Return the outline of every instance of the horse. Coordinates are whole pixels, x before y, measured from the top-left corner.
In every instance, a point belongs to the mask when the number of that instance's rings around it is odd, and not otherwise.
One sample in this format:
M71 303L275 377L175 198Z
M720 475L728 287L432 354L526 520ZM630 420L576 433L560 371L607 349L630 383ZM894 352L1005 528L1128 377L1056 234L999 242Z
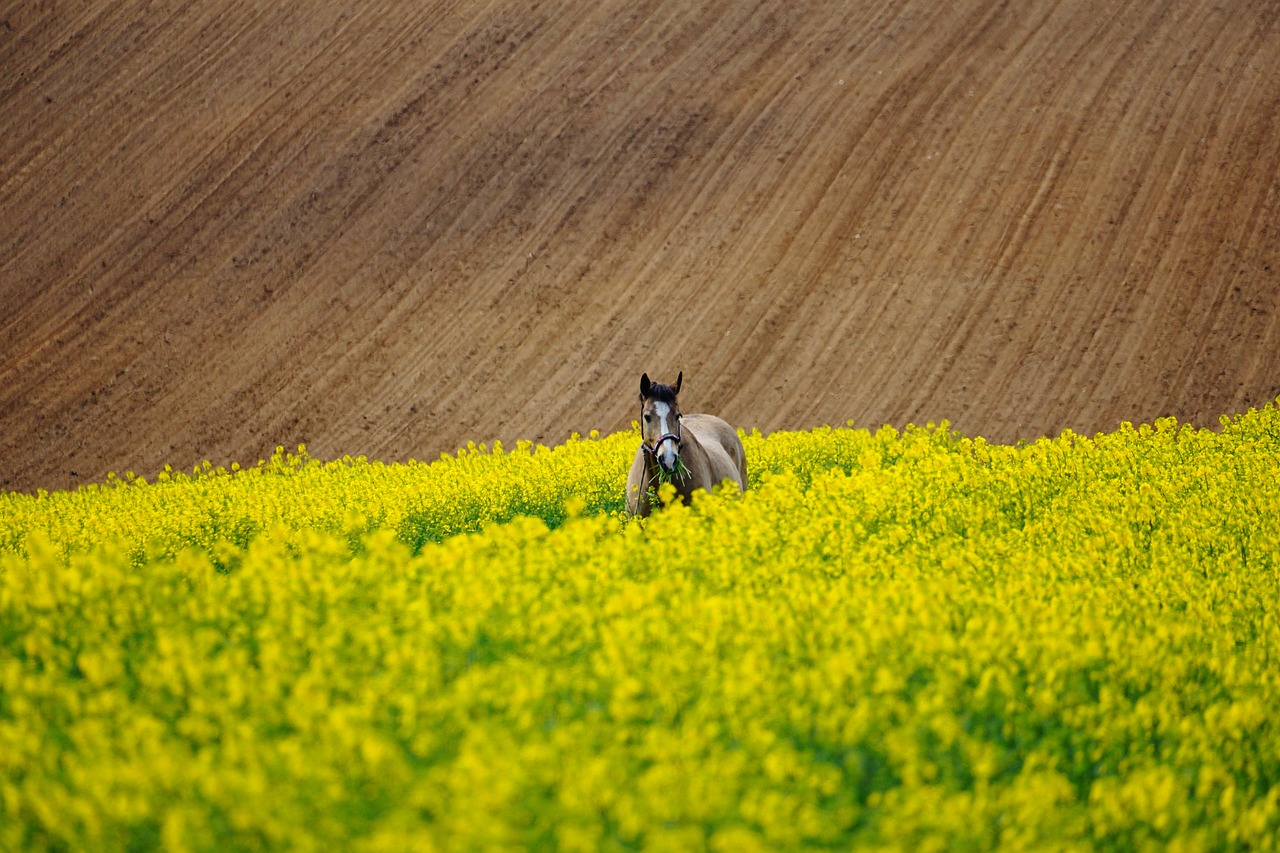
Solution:
M742 492L747 488L746 460L742 443L735 429L719 417L706 414L681 414L677 398L684 377L681 370L674 386L651 382L646 372L642 375L640 384L641 426L642 439L628 477L626 500L631 515L645 517L649 515L658 485L670 482L685 505L691 503L693 493L698 490L709 490L729 480Z

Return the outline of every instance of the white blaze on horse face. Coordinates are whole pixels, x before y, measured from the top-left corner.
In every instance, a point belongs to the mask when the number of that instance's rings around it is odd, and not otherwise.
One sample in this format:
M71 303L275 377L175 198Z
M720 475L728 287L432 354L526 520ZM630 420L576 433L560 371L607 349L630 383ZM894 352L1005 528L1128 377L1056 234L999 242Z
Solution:
M657 401L653 403L653 413L658 419L658 438L674 433L674 421L672 409L669 403ZM678 458L678 449L677 442L669 440L662 442L655 455L665 471L674 471Z

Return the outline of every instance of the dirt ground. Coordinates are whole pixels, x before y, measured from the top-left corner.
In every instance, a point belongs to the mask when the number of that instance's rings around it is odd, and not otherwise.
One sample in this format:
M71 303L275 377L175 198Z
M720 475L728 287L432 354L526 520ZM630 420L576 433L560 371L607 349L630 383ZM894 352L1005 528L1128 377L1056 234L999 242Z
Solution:
M957 430L1004 443L1070 429L1086 434L1169 415L1204 426L1280 395L1280 8L1274 3L903 0L798 3L730 0L384 0L266 4L124 0L0 1L0 489L66 488L115 473L258 459L304 441L316 457L431 458L473 440L562 442L572 431L624 429L635 415L640 372L668 382L684 371L683 405L766 431L852 421L863 427L949 419Z

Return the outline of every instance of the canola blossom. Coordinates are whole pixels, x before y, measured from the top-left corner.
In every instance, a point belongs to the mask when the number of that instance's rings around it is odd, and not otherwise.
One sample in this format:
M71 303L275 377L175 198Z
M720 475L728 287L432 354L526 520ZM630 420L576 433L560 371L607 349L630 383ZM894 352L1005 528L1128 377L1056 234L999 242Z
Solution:
M1087 438L1069 433L1011 448L935 428L818 430L744 436L752 481L746 494L713 492L640 521L625 516L623 489L638 433L574 439L559 447L475 447L428 464L316 459L282 452L255 467L171 472L39 496L0 494L0 849L690 850L1276 850L1280 818L1280 412L1271 405L1202 430L1165 420Z

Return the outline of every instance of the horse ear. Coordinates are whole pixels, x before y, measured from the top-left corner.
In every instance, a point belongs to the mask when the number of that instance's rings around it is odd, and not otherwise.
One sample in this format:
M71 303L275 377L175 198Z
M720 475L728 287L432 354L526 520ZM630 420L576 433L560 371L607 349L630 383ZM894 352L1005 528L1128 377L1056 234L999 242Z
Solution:
M677 381L674 389L676 394L678 395L682 384L682 377L683 375L681 370L678 375Z
M642 376L640 384L640 392L642 400L650 395L651 387L651 382L646 372Z

